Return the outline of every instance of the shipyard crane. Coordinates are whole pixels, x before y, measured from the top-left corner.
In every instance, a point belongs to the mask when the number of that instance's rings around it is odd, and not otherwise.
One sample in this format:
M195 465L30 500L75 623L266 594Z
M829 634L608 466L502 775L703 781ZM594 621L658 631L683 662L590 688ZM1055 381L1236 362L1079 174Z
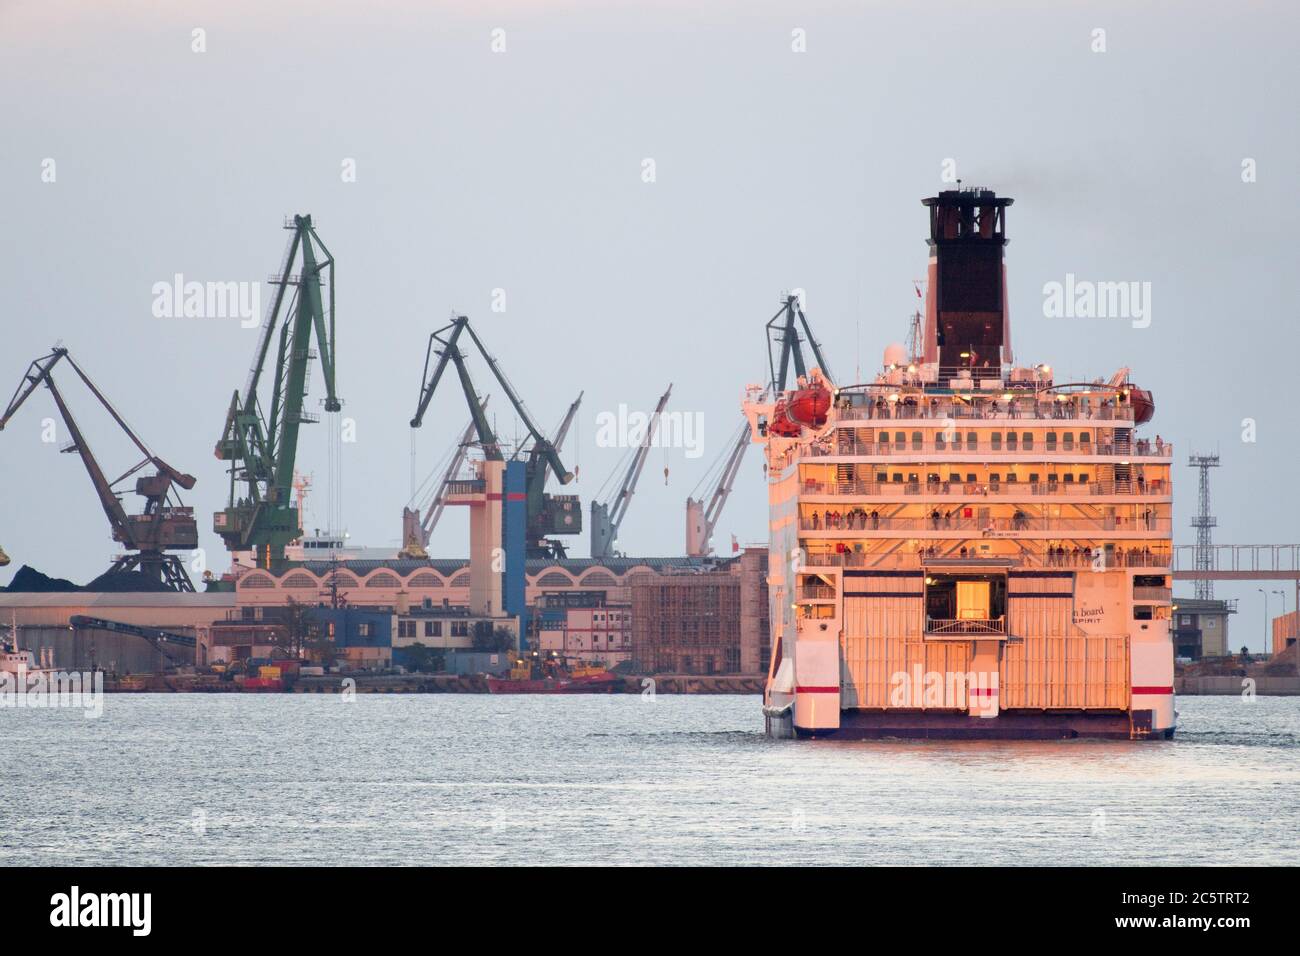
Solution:
M39 384L48 388L72 440L60 451L79 455L90 477L112 529L112 537L130 552L117 558L109 573L140 571L143 576L180 592L195 590L178 555L166 553L174 549L188 550L197 547L197 527L192 508L183 505L175 488L192 489L197 479L176 469L150 451L65 348L55 346L50 354L33 360L0 419L1 431ZM105 475L51 374L60 360L66 362L145 457L112 482ZM119 484L151 465L156 473L137 476L134 491L146 500L141 514L128 514L122 504Z
M616 554L615 547L619 528L626 514L655 436L663 410L670 396L672 387L671 382L659 400L646 426L644 434L635 449L621 483L613 495L605 501L591 501L590 553L592 558L606 558ZM618 473L617 467L611 479Z
M770 381L775 393L779 394L787 388L789 365L793 357L796 376L796 381L808 374L801 343L806 340L798 332L801 325L813 358L827 380L835 381L809 326L797 295L786 295L781 309L766 323L768 342ZM773 346L780 343L780 358L778 363L773 354Z
M686 506L686 545L687 555L693 557L706 557L712 553L711 539L723 509L728 498L751 438L749 421L744 420L732 441L724 449L724 454L711 468L701 486L716 469L718 476L707 504L702 497L698 499L688 495Z
M412 496L411 505L403 508L402 525L403 548L399 553L400 557L423 560L428 558L427 548L433 532L444 510L449 487L459 473L466 459L468 448L474 436L475 424L472 418L463 430L458 441L449 454L449 461L442 473L442 478L423 504L417 503L416 499L419 493ZM489 401L486 396L481 403L485 409Z
M216 451L217 459L231 462L229 504L214 515L214 529L232 552L252 551L258 566L270 567L284 562L285 546L302 535L298 512L291 500L299 427L319 420L304 409L310 361L319 356L326 389L323 405L327 413L342 409L335 390L335 324L334 259L317 234L310 215L295 215L284 227L292 232L279 275L269 280L277 288L262 327L244 390L234 392ZM258 394L273 338L276 342L275 367L270 372L270 400L264 411ZM323 300L322 289L328 283L328 304ZM295 262L301 270L294 275Z
M505 461L499 441L487 418L474 386L460 343L462 334L467 334L500 385L532 439L527 466L527 553L529 557L564 557L565 549L562 543L546 538L551 534L575 535L581 532L581 515L576 495L549 495L544 490L551 470L562 484L567 484L575 477L563 464L556 449L577 409L577 400L570 408L555 442L542 433L497 362L478 337L467 316L458 315L448 324L431 333L427 348L420 393L415 414L410 421L411 428L419 428L434 393L448 365L454 365L470 412L474 432L486 458L491 461Z

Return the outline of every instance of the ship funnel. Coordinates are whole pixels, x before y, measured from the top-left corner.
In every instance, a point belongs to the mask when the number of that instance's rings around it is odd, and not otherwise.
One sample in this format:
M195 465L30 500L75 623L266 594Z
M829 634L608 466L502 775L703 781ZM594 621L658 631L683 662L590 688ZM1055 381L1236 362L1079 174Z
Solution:
M1006 207L1014 202L982 187L939 192L938 196L921 200L930 212L929 260L924 337L924 362L938 364L940 382L947 383L964 369L989 368L999 375L1002 364L1012 362L1004 260Z

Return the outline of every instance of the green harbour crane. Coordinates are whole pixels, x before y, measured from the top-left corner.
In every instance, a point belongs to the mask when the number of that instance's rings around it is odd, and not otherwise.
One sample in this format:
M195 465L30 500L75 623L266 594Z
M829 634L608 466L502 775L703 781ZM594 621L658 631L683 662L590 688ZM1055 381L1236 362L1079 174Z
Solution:
M214 529L231 551L253 551L257 565L269 568L285 562L285 546L302 535L297 509L291 499L300 425L319 421L305 409L310 363L319 357L326 390L323 406L328 413L342 409L336 388L334 259L317 234L310 215L295 215L284 227L292 232L279 274L270 280L276 290L262 327L244 390L234 392L216 452L217 459L230 462L230 494L228 506L214 515ZM263 406L258 394L264 377L269 377L270 405ZM267 369L273 340L276 344L274 367Z

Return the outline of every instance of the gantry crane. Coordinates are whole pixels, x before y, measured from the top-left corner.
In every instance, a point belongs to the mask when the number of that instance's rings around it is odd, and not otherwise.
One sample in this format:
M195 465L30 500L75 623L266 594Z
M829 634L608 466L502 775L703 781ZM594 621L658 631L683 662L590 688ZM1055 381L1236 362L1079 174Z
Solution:
M689 557L706 557L712 553L711 539L732 487L751 437L749 422L744 420L731 443L724 448L724 454L710 469L701 485L718 469L718 476L706 506L703 496L699 499L689 495L686 504L686 550Z
M670 396L672 387L671 383L660 398L653 413L650 417L643 436L634 451L621 483L612 496L605 501L591 501L590 553L592 558L603 558L613 556L619 528L626 514L655 436L663 410ZM611 480L618 472L617 467Z
M552 469L562 485L572 481L574 474L565 468L558 454L557 447L572 420L581 397L572 404L554 442L541 432L496 361L481 342L467 316L458 315L447 325L431 333L426 353L421 389L416 411L410 422L411 428L419 428L438 384L449 363L454 364L470 412L474 432L486 458L493 461L505 460L499 441L488 420L475 388L459 342L462 334L467 334L500 385L532 439L527 465L527 553L529 557L564 557L565 549L562 543L546 538L553 534L571 535L581 533L581 513L576 495L550 495L544 492L546 481Z
M90 477L112 529L112 537L130 552L116 559L109 572L139 572L146 577L179 591L195 590L179 557L165 552L175 549L187 550L197 547L197 527L192 508L183 505L175 488L191 489L197 479L176 469L151 452L64 347L55 347L49 355L33 360L0 419L1 431L37 386L44 384L53 398L72 440L60 451L79 455ZM65 361L145 457L113 482L106 477L51 374L58 362ZM127 514L121 502L122 491L116 487L148 465L153 467L156 474L137 477L134 492L146 499L142 514Z
M797 295L785 295L782 307L766 324L769 349L770 381L777 394L787 388L790 358L794 360L796 379L806 376L807 370L801 345L804 340L800 335L796 321L800 324L817 365L828 380L835 381L821 352L819 343L814 339ZM779 365L774 358L772 346L779 343L781 347Z
M292 232L279 275L271 280L276 289L271 309L265 318L245 388L233 395L221 438L216 447L216 458L231 462L229 504L214 515L214 529L232 552L253 550L257 565L267 567L284 562L285 546L302 535L297 509L291 501L299 426L319 420L304 409L310 360L319 356L326 389L323 408L330 413L342 409L335 390L335 332L334 259L315 231L310 215L297 215L284 226ZM271 343L278 330L276 363L271 378L270 412L264 416L258 394ZM328 282L328 307L323 300L322 288ZM295 262L300 262L300 273L293 274ZM314 331L316 349L311 348Z

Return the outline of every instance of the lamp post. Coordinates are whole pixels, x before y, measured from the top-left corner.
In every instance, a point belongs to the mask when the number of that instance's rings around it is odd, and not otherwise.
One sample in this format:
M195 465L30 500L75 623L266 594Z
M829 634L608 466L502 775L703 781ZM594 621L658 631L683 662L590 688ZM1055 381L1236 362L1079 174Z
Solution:
M1285 620L1286 612L1286 593L1282 590L1275 590L1271 592L1278 595L1281 599L1281 617ZM1271 641L1272 632L1271 621L1268 633ZM1270 646L1270 654L1271 652L1271 644Z
M1264 596L1265 605L1264 626L1264 632L1265 652L1267 656L1267 649L1269 622L1268 610L1270 594L1265 589L1257 588L1257 591Z

